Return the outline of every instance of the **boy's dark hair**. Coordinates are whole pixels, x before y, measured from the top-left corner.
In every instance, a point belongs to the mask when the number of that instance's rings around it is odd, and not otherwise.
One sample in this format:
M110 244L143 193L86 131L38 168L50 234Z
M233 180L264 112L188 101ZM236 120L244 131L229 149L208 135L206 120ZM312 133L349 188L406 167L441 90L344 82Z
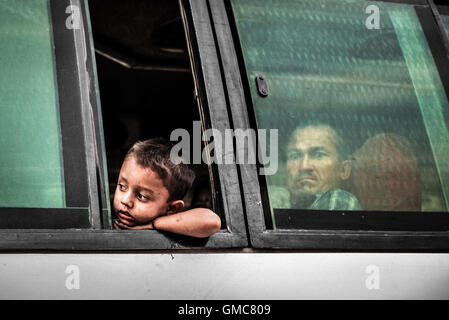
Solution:
M173 144L165 139L163 138L154 138L143 141L136 142L129 150L126 155L125 160L132 155L138 164L144 168L149 168L157 173L163 182L169 193L169 197L168 201L181 200L190 188L195 178L195 174L188 164L182 163L176 164L171 161L170 154Z

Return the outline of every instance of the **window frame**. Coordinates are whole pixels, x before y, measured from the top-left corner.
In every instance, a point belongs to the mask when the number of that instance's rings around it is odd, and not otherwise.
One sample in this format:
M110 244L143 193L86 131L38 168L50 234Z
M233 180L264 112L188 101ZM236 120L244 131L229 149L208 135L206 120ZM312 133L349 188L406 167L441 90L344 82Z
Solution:
M218 178L228 228L206 239L197 239L158 231L116 230L98 229L110 226L109 205L107 194L107 177L100 103L98 99L96 81L87 81L96 78L95 57L92 52L93 44L90 34L90 23L87 4L82 0L55 0L66 5L78 4L82 12L83 24L74 42L74 50L79 67L75 70L80 90L73 94L79 96L83 112L82 121L86 146L85 154L88 170L88 190L91 212L95 219L92 229L0 229L0 250L142 250L165 249L199 249L245 247L249 245L247 236L251 238L251 246L257 248L324 249L362 250L447 251L449 247L449 232L372 232L315 230L311 231L285 230L266 230L259 182L256 165L213 166ZM235 128L247 129L252 128L247 108L251 105L247 84L241 79L242 59L238 54L239 46L229 2L225 0L179 0L187 35L195 86L195 94L198 101L203 127L220 129Z
M299 230L289 229L275 230L267 228L265 221L266 212L261 204L267 201L267 197L262 196L263 193L256 166L240 165L240 171L250 238L252 245L256 248L265 248L321 250L356 250L387 251L391 250L400 251L449 251L449 231L370 231L348 230ZM251 95L237 29L232 10L230 1L212 1L208 4L219 13L226 6L228 19L221 17L214 21L217 38L224 37L234 40L231 45L221 47L222 62L226 67L226 72L230 75L226 80L229 87L238 88L238 90L232 90L232 94L237 95L231 102L232 115L235 123L244 129L256 128ZM414 5L439 72L447 96L449 97L447 58L448 48L441 45L443 38L441 26L436 23L439 17L437 12L431 11L431 5L422 1L391 1L381 0L385 2L399 2ZM432 19L435 23L428 24ZM423 25L423 18L427 23ZM435 47L435 41L439 42Z
M445 5L444 6L436 5L434 4L433 0L428 0L431 7L437 23L441 34L442 34L443 40L448 56L449 56L449 30L446 31L444 24L441 17L443 15L445 16L449 16L449 6Z
M205 239L201 239L153 230L111 230L111 222L107 180L107 170L103 130L96 72L96 66L87 0L49 0L57 7L58 18L65 22L68 14L61 14L68 5L78 5L81 10L82 22L80 30L74 30L71 39L64 35L68 44L59 54L63 59L70 55L75 57L73 62L78 68L72 70L79 90L70 90L65 93L74 99L78 99L83 111L82 124L84 132L81 132L86 145L85 157L87 162L88 178L88 192L92 215L96 215L93 229L0 229L0 251L35 250L103 251L134 250L201 249L247 247L248 242L237 170L236 166L228 167L212 166L211 170L221 182L219 195L222 199L227 228ZM198 21L204 18L193 0L193 7L186 1L179 2L184 21L196 92L203 127L223 128L229 126L227 117L219 117L219 112L226 112L226 99L222 87L222 80L214 75L217 65L203 62L218 61L211 30L211 24ZM208 42L209 46L198 46L197 41Z
M74 88L78 93L79 86L78 73L66 71L77 71L77 62L74 56L75 52L70 50L76 44L72 42L64 35L65 29L65 16L55 14L64 3L55 1L47 1L50 23L51 41L55 49L53 57L58 94L58 115L61 132L61 139L64 176L64 181L71 181L64 184L65 192L65 202L66 208L53 208L49 209L29 207L25 208L15 207L0 207L0 223L2 228L15 229L44 227L49 228L96 228L100 223L95 213L96 203L95 199L89 199L89 191L86 186L97 188L89 183L88 161L86 157L89 144L84 138L83 126L79 125L83 118L83 109L79 107L83 102L81 95L71 94ZM84 188L86 192L79 192Z
M223 73L223 67L220 63L220 51L214 33L211 14L205 0L179 0L179 4L186 34L186 39L194 82L194 93L199 109L203 132L208 129L216 129L223 133L225 129L231 128L231 118L226 85ZM218 243L212 247L244 247L248 246L247 232L244 217L243 199L240 190L240 183L237 166L229 164L223 165L214 164L209 165L210 173L213 178L212 191L218 195L219 200L222 204L221 208L225 217L225 221L227 228L211 236L211 239L217 238Z
M62 151L65 181L71 180L71 185L66 184L66 200L67 208L1 208L12 214L8 219L0 221L6 228L0 229L0 249L5 250L26 249L26 250L73 247L71 233L76 232L83 234L92 230L101 228L103 218L100 214L100 209L104 204L100 203L98 193L105 195L101 184L101 180L97 180L97 170L103 168L103 163L95 163L98 154L97 145L100 141L97 136L93 119L99 114L95 100L92 104L91 97L92 89L95 84L89 77L92 72L92 62L86 54L91 45L85 38L86 15L83 1L57 0L48 0L48 5L50 22L50 28L54 51L55 74L59 100L59 114L61 126ZM71 30L66 27L66 21L69 16L65 9L72 4L80 8L81 22L80 28ZM57 240L62 235L62 240Z

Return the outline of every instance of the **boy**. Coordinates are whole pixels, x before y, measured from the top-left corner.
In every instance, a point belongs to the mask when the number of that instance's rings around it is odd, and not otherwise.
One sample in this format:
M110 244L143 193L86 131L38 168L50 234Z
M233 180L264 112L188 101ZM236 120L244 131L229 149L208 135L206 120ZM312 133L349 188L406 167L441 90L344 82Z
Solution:
M122 165L114 198L113 207L118 219L114 223L114 229L155 229L201 238L207 237L219 231L221 226L220 218L211 210L204 208L199 208L183 211L184 203L181 199L185 196L195 177L193 171L184 163L174 164L170 159L171 143L161 138L157 138L136 143L128 152Z

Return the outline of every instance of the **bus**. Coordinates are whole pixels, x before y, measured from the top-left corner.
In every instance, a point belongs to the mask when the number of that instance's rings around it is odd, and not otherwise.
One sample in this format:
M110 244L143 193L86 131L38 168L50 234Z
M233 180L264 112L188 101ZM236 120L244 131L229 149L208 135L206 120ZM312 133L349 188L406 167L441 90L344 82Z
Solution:
M2 152L0 156L0 299L194 299L449 299L449 291L449 25L449 7L433 0L151 0L112 1L90 0L0 0L0 97L0 144ZM115 217L111 203L123 159L134 142L160 136L180 144L176 131L190 137L188 153L198 179L183 201L190 207L200 186L207 192L209 206L222 218L221 231L207 238L196 238L154 230L115 230L112 224ZM310 160L322 161L329 155L319 150L306 154L300 149L292 150L297 134L305 134L303 123L328 123L335 131L333 143L348 156L338 180L341 193L356 198L359 204L351 208L317 207L300 204L299 186L313 185L323 174ZM295 179L306 158L310 167L308 177ZM224 143L232 148L225 152L218 146Z

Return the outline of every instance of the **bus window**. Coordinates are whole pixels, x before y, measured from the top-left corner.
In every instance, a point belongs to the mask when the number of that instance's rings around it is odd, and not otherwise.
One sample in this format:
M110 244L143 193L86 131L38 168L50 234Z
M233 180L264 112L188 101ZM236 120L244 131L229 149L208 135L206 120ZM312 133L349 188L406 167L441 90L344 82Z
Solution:
M110 2L79 0L40 0L27 4L3 1L0 7L2 47L0 51L0 59L4 67L0 79L3 101L0 106L2 112L0 145L5 152L0 158L0 175L5 181L0 193L0 229L17 229L0 232L0 248L8 250L36 249L102 250L240 247L247 244L243 213L241 201L237 178L211 164L192 162L197 178L184 200L187 208L208 207L221 216L222 230L208 238L200 239L156 231L138 232L112 230L111 217L111 200L120 168L127 150L137 141L155 137L163 137L170 140L174 130L183 130L199 142L201 149L207 149L208 142L202 139L203 131L216 125L216 119L209 114L209 103L200 103L204 93L203 84L192 72L191 65L202 69L202 63L193 63L192 59L198 59L198 40L192 33L192 14L184 8L185 3L174 1L114 1ZM210 29L211 24L202 26Z
M185 32L178 1L158 2L134 1L121 1L109 2L90 0L89 4L101 100L109 184L109 199L111 207L121 166L127 152L134 143L152 138L162 137L169 141L174 130L185 130L193 140L201 137L203 128L210 125L207 121L208 109L199 109L190 64ZM214 167L203 162L197 163L190 158L191 163L196 175L192 188L183 199L187 209L198 207L207 207L217 213L221 218L223 235L217 234L214 246L221 241L216 239L229 237L230 224L223 208L222 195L219 191L220 179ZM148 248L158 248L158 241L148 244ZM111 211L111 220L116 219L116 214ZM151 233L155 231L147 231L140 234ZM180 140L172 140L175 145ZM190 156L195 151L190 149ZM229 240L222 239L229 244Z
M135 142L157 137L163 137L168 140L172 131L178 128L186 129L192 134L193 122L201 120L193 94L193 84L185 42L183 27L177 2L171 1L166 5L142 4L140 15L147 17L143 20L135 19L134 15L139 9L139 1L108 3L100 1L89 1L95 48L105 137L110 197L111 202L115 191L119 172L126 153ZM197 177L210 181L207 167L198 165L195 169ZM189 206L193 195L192 189L184 200ZM126 14L118 17L114 13L119 11Z
M0 9L2 24L2 45L0 52L3 66L1 76L2 116L0 126L2 141L1 148L5 151L2 155L0 177L4 183L0 192L0 203L6 207L26 207L59 208L64 207L64 186L61 145L56 88L56 84L51 30L47 5L47 1L38 1L16 5L12 1L2 2ZM35 121L37 111L40 121ZM32 12L24 17L25 12Z
M265 193L266 226L273 229L390 230L449 230L448 210L449 206L449 168L447 157L449 150L447 80L439 76L446 73L447 59L437 27L429 7L382 1L340 1L332 0L310 1L293 0L278 2L253 0L243 1L230 1L238 35L257 129L278 130L277 146L270 147L279 152L278 170L274 175L260 175L262 198ZM439 34L438 41L428 35L433 32Z
M71 33L64 25L66 17L64 3L44 0L30 2L2 1L0 5L0 37L2 44L0 50L0 59L2 66L0 77L0 109L2 114L0 118L0 146L3 151L0 157L0 177L3 182L0 188L0 228L84 228L91 227L96 215L91 210L88 194L88 178L81 105L79 98L77 73L67 74L64 70L70 70L77 64L76 57L62 54L62 48L66 46L75 48L76 44Z

